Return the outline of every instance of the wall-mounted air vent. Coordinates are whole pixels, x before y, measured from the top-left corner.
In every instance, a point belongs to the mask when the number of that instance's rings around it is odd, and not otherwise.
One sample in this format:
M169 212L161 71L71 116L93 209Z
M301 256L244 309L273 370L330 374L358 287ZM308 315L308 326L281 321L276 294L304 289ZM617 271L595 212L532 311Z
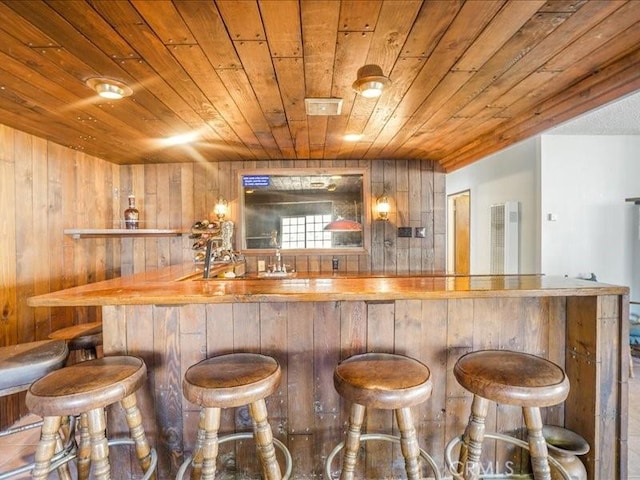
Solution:
M492 274L514 274L519 273L519 202L508 202L491 206L491 248L490 257Z
M341 98L305 98L305 102L306 114L310 116L327 116L340 115L343 101Z

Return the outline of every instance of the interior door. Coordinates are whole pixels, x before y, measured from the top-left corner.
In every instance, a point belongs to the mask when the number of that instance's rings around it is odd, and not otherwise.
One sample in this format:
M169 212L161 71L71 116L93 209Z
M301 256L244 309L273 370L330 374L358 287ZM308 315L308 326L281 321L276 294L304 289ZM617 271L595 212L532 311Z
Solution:
M453 230L454 238L453 246L454 250L454 272L457 274L469 275L470 271L470 192L466 191L455 195L453 198L453 216L454 226Z

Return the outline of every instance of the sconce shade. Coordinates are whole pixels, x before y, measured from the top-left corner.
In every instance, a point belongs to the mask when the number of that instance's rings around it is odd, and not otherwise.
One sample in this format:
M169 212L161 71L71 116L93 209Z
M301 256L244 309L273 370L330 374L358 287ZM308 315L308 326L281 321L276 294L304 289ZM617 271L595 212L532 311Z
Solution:
M224 197L220 196L219 196L214 207L214 212L218 219L221 220L226 216L228 208L228 203Z
M328 223L324 228L325 231L334 232L351 232L362 231L362 224L358 222L341 218L339 217L333 221Z
M384 88L390 84L390 80L384 76L380 66L372 64L368 64L360 68L357 73L357 80L352 85L353 89L359 94L366 98L375 98L381 95Z
M376 203L376 209L378 216L378 220L387 221L390 211L390 206L389 201L387 196L384 194L377 198Z

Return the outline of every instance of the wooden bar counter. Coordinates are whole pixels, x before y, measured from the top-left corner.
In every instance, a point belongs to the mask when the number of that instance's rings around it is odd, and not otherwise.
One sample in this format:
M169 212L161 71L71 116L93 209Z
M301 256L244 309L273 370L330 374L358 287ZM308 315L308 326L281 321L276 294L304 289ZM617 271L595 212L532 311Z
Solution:
M173 478L184 453L192 449L199 409L182 398L181 383L185 369L207 356L237 351L259 352L274 356L283 366L283 380L278 392L267 400L273 433L290 448L294 461L293 479L322 478L324 460L335 444L342 440L348 411L333 388L333 367L342 359L362 351L393 352L418 358L431 368L434 385L432 398L414 411L421 445L443 465L443 451L448 440L464 431L472 397L455 382L451 369L458 358L468 351L488 348L509 349L537 354L564 366L571 381L571 392L565 404L544 410L545 422L575 430L591 444L591 451L583 457L590 479L626 478L627 470L628 289L581 280L540 276L434 276L318 275L298 273L295 278L202 280L195 265L183 265L87 285L29 298L32 307L102 306L105 355L125 353L142 356L149 368L148 388L143 403L144 422L159 452L159 479ZM399 456L394 454L394 445L367 443L363 472L369 478L397 478ZM526 464L526 456L511 446L500 444L488 448L486 465L499 474ZM221 454L227 468L237 468L241 479L257 472L249 442L238 442ZM486 420L488 431L519 432L522 427L520 409L497 405ZM249 430L251 425L245 410L224 413L222 431ZM393 427L391 412L373 412L365 421L372 430L390 433Z

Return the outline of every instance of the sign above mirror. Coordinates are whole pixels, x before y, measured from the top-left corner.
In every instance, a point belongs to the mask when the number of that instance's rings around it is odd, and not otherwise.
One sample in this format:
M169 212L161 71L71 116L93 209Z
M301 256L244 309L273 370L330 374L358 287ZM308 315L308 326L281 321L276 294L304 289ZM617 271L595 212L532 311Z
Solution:
M262 251L285 250L293 254L326 253L338 253L343 250L347 253L366 252L369 216L368 201L368 177L366 169L352 169L334 168L325 170L315 169L299 169L267 170L239 171L240 211L241 215L240 230L241 250L246 251Z

